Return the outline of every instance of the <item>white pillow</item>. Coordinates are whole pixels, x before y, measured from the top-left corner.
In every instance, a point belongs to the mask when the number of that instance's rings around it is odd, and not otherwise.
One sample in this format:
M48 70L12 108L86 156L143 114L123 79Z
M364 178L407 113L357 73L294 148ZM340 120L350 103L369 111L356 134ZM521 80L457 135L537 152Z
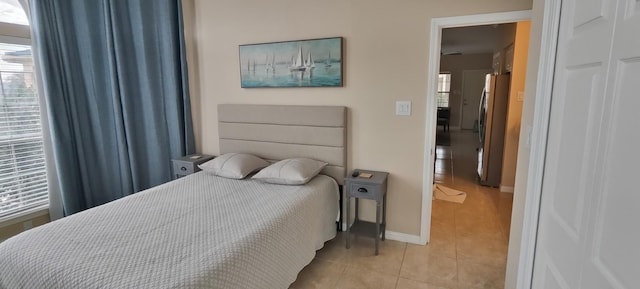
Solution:
M300 185L305 184L318 174L328 163L320 161L304 158L295 158L291 159L286 159L275 163L263 169L251 178L260 180L269 183L291 185Z
M198 167L207 173L227 178L236 179L242 179L253 172L269 165L269 162L250 154L232 153L228 153L217 157L209 161L199 165Z

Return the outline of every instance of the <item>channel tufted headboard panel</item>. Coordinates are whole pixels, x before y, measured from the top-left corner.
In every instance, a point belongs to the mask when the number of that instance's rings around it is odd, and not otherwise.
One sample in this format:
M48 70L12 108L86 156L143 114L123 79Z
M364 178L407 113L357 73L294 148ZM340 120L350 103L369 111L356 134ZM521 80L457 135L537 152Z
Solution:
M321 172L332 177L342 186L346 169L346 137L347 109L342 106L311 106L277 105L218 104L219 140L221 154L232 152L249 153L271 161L275 161L288 158L301 157L316 159L330 164Z

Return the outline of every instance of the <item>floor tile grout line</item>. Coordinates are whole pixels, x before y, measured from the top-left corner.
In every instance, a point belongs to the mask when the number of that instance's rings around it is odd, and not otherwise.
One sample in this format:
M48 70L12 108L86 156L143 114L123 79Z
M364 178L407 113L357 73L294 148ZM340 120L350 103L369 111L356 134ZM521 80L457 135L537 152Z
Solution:
M396 279L394 288L397 289L398 289L398 285L400 276L398 276L400 275L396 276Z
M400 267L397 274L396 279L396 283L394 288L396 288L397 289L399 281L400 276L402 271L402 267L404 266L404 262L407 250L408 243L407 245L406 241L404 244L404 248L401 262L400 263Z
M335 289L338 287L339 283L339 281L343 278L346 273L347 266L350 264L342 264L345 266L342 268L342 272L341 272L333 283L333 286L330 286Z
M406 254L407 250L408 243L405 242L404 245L403 255L402 258L400 268L398 272L398 274L399 276L402 270L402 268L404 264Z
M456 287L459 287L460 279L459 277L460 273L459 259L458 248L458 220L457 213L458 209L457 207L453 207L454 215L454 240L456 267Z
M455 282L457 288L460 284L459 277L460 273L458 251L458 212L458 207L455 206L451 208L453 209L454 235L455 260L456 268L456 275ZM455 183L454 162L454 152L455 150L453 137L451 140L450 161L451 163L451 170L450 174L451 174L452 183Z
M345 276L347 269L347 267L350 265L348 264L347 263L343 269L341 274L339 274L339 278L336 279L332 287L333 289L337 289L340 283L340 282Z

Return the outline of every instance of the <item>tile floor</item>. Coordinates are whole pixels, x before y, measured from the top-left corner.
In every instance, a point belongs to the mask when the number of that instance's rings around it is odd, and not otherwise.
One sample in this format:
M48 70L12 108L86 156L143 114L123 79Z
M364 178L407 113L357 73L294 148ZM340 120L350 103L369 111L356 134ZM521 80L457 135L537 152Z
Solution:
M403 289L448 289L503 288L511 210L512 194L500 193L498 189L479 186L475 184L475 159L476 135L470 132L451 132L451 147L437 147L436 182L467 192L467 198L462 205L438 200L433 200L431 242L425 246L416 245L388 240L381 242L380 255L374 256L373 239L353 236L352 249L345 249L345 235L341 233L334 239L326 243L324 248L318 251L315 259L299 273L298 278L289 288L361 288L372 289L376 288Z

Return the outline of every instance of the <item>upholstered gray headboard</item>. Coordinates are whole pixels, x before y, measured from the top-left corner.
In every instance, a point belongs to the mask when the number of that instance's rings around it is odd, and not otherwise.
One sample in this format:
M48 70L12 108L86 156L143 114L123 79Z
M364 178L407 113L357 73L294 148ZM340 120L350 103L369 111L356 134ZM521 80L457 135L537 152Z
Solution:
M329 164L321 173L331 176L342 186L346 170L346 135L347 111L345 106L310 106L274 105L219 104L218 110L220 153L239 152L252 154L268 160L273 161L296 157L305 157L323 161Z

